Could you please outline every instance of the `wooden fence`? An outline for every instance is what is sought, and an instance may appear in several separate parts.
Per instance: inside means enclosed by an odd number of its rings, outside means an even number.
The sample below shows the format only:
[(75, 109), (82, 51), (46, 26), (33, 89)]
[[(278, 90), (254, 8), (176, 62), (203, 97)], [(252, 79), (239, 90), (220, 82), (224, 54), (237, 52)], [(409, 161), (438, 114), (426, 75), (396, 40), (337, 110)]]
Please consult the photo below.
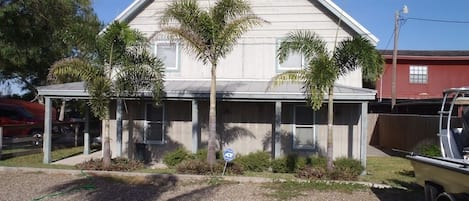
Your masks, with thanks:
[[(368, 135), (369, 144), (381, 147), (385, 149), (391, 149), (395, 148), (403, 150), (414, 151), (419, 145), (431, 143), (433, 144), (438, 143), (439, 116), (437, 115), (422, 115), (400, 114), (369, 114), (368, 119), (369, 124)], [(453, 119), (455, 123), (459, 123), (459, 119), (456, 117)]]

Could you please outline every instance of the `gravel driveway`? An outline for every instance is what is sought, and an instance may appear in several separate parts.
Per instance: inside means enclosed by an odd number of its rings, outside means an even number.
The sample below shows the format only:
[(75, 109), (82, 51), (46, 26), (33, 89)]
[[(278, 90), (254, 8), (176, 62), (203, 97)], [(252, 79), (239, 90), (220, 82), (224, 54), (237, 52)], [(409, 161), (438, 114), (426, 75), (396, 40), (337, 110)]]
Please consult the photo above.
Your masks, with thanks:
[[(254, 200), (265, 201), (277, 199), (270, 195), (274, 190), (267, 187), (265, 183), (239, 182), (228, 182), (217, 180), (211, 181), (178, 177), (169, 175), (135, 176), (130, 177), (94, 175), (76, 175), (60, 173), (48, 173), (37, 171), (24, 172), (20, 171), (0, 171), (0, 201), (26, 201), (33, 200), (56, 201), (99, 201), (106, 200), (127, 201), (180, 200), (215, 200), (219, 201), (228, 200)], [(360, 201), (364, 200), (377, 201), (389, 201), (394, 200), (413, 201), (424, 200), (421, 196), (414, 193), (408, 193), (402, 190), (382, 189), (372, 189), (352, 193), (319, 191), (315, 190), (301, 192), (301, 196), (288, 198), (288, 200), (323, 201), (329, 200)]]

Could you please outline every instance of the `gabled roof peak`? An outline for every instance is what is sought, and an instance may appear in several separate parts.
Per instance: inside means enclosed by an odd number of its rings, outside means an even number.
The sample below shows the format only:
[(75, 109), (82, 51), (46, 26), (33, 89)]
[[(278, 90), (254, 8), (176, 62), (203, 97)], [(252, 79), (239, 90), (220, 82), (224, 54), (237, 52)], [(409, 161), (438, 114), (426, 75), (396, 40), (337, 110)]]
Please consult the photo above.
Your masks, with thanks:
[[(330, 0), (308, 0), (311, 1), (316, 1), (318, 2), (333, 14), (340, 19), (353, 30), (358, 34), (364, 37), (370, 41), (375, 46), (378, 42), (380, 40), (364, 27), (333, 2)], [(136, 0), (130, 5), (121, 13), (113, 21), (128, 22), (134, 17), (143, 9), (149, 4), (155, 0)]]

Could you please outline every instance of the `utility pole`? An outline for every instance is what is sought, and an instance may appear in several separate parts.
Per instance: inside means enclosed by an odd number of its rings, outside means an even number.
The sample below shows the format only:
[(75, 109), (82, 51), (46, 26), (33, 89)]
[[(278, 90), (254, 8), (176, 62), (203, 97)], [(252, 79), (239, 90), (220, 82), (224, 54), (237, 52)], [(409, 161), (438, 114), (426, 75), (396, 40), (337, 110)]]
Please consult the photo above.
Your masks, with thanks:
[(401, 12), (407, 15), (408, 11), (408, 7), (404, 5), (403, 9), (395, 12), (395, 16), (394, 37), (394, 44), (392, 62), (392, 73), (391, 94), (391, 110), (392, 112), (396, 103), (397, 90), (396, 88), (397, 82), (396, 84), (397, 78), (397, 52), (398, 48), (399, 28), (399, 24), (400, 16)]

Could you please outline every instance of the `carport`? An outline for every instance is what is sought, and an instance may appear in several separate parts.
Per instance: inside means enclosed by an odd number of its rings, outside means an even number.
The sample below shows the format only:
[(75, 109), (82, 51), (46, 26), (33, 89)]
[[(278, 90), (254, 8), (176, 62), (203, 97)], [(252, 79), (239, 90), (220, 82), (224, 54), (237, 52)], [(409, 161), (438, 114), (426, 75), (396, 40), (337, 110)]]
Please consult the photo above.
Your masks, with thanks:
[[(38, 95), (44, 98), (45, 106), (44, 130), (43, 139), (43, 163), (48, 164), (52, 162), (51, 150), (52, 144), (52, 99), (69, 100), (87, 100), (90, 98), (87, 92), (83, 90), (84, 88), (84, 82), (73, 82), (75, 83), (70, 83), (51, 85), (46, 86), (38, 87)], [(85, 113), (84, 130), (84, 140), (83, 144), (84, 146), (83, 155), (90, 155), (90, 151), (89, 118), (89, 109), (87, 109)]]

